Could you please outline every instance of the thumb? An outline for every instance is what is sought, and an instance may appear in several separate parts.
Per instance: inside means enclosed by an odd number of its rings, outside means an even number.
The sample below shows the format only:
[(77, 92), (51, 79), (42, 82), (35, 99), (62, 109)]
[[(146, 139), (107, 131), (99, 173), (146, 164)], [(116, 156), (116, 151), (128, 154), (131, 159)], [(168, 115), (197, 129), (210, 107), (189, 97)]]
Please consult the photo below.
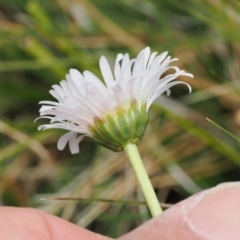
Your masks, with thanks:
[(134, 239), (143, 240), (147, 239), (152, 240), (160, 239), (163, 240), (171, 240), (176, 239), (187, 240), (191, 239), (198, 240), (240, 240), (240, 209), (239, 205), (240, 201), (240, 183), (227, 183), (219, 185), (216, 187), (197, 194), (187, 199), (167, 210), (161, 215), (152, 219), (133, 231), (118, 239), (125, 240), (130, 240)]

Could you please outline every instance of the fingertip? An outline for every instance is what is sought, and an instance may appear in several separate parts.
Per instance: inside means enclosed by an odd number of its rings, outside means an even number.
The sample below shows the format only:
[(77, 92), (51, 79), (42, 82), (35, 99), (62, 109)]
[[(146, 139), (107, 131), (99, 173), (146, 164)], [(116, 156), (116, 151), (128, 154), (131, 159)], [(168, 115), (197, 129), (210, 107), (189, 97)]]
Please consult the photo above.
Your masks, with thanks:
[(188, 216), (189, 226), (193, 232), (202, 237), (203, 239), (234, 240), (240, 239), (240, 230), (239, 225), (240, 217), (240, 210), (239, 206), (240, 198), (240, 187), (239, 183), (229, 184), (220, 185), (210, 190), (206, 197), (193, 209), (189, 212)]
[(239, 203), (240, 201), (240, 183), (228, 184), (220, 185), (214, 188), (204, 191), (189, 198), (174, 206), (167, 210), (161, 215), (147, 222), (130, 233), (120, 238), (122, 240), (130, 240), (134, 239), (143, 240), (147, 239), (152, 240), (158, 239), (165, 240), (179, 239), (184, 240), (194, 239), (195, 240), (201, 240), (205, 239), (212, 240), (218, 239), (219, 240), (235, 240), (240, 239), (240, 227), (239, 229), (240, 213)]

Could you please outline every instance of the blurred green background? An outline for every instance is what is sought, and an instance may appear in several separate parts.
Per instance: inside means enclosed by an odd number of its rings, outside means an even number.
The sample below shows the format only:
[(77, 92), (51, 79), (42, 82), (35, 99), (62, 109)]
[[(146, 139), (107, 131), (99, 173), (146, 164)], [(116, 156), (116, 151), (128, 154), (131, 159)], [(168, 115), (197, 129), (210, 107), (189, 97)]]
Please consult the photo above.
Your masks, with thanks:
[(194, 79), (180, 78), (193, 86), (193, 93), (189, 95), (186, 87), (180, 85), (173, 88), (171, 98), (161, 97), (150, 110), (150, 123), (143, 139), (139, 145), (139, 149), (160, 201), (173, 204), (197, 192), (223, 182), (240, 180), (240, 148), (238, 143), (206, 120), (206, 116), (237, 136), (240, 136), (240, 44), (240, 6), (236, 0), (208, 0), (204, 1), (192, 0), (179, 1), (175, 0), (164, 1), (128, 0), (113, 1), (101, 0), (9, 0), (0, 2), (0, 201), (2, 205), (35, 207), (56, 215), (94, 231), (113, 237), (126, 233), (151, 217), (145, 206), (120, 205), (105, 203), (85, 203), (69, 201), (40, 201), (44, 197), (76, 197), (136, 200), (142, 201), (143, 197), (124, 153), (114, 153), (97, 145), (87, 137), (81, 144), (81, 154), (71, 155), (68, 148), (61, 152), (57, 150), (56, 143), (64, 131), (57, 130), (37, 131), (37, 126), (47, 122), (43, 120), (32, 122), (38, 117), (39, 101), (52, 99), (48, 92), (52, 86), (64, 78), (70, 68), (91, 71), (101, 78), (98, 64), (99, 56), (104, 55), (113, 63), (117, 53), (129, 52), (132, 58), (145, 46), (150, 46), (152, 50), (160, 53), (167, 50), (172, 56), (180, 59), (175, 63), (178, 67), (194, 74)]

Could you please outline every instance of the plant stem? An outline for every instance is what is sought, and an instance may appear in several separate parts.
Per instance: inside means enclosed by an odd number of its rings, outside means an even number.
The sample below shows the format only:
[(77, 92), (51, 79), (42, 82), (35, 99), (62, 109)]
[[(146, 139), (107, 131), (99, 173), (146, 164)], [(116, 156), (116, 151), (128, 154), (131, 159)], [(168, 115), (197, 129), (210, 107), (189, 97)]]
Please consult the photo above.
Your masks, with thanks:
[(131, 143), (128, 143), (124, 148), (129, 159), (136, 176), (139, 183), (143, 192), (145, 198), (150, 211), (153, 217), (158, 215), (162, 213), (162, 210), (160, 206), (159, 202), (155, 193), (152, 185), (143, 164), (136, 145)]

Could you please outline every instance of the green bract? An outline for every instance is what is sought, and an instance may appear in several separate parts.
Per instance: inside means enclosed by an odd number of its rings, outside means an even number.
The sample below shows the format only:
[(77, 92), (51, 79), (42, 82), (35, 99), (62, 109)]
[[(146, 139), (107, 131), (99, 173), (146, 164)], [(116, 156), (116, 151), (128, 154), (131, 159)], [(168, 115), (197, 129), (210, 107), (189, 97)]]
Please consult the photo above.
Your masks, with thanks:
[(101, 145), (114, 151), (122, 151), (124, 146), (128, 143), (138, 144), (141, 139), (144, 133), (149, 119), (148, 114), (146, 111), (146, 105), (144, 104), (138, 105), (137, 101), (133, 101), (130, 105), (125, 108), (120, 107), (116, 108), (113, 112), (106, 113), (102, 119), (95, 117), (94, 121), (94, 125), (89, 126), (89, 130), (92, 132), (93, 138), (97, 143)]

